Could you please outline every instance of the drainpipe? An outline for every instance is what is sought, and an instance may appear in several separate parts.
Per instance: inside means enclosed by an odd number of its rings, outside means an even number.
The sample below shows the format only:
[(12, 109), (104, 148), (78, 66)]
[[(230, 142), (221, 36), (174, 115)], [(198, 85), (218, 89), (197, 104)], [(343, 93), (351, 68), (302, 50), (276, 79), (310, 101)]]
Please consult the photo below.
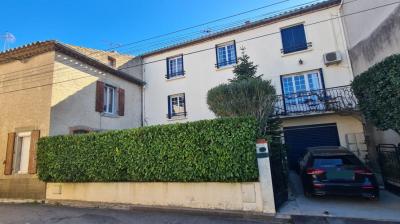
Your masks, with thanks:
[[(142, 115), (141, 119), (142, 117), (141, 126), (143, 127), (145, 124), (145, 113), (146, 115), (145, 110), (145, 91), (146, 87), (144, 84), (142, 87), (142, 114), (140, 115)], [(142, 74), (142, 80), (145, 81), (145, 69), (144, 65), (142, 56), (140, 62), (142, 65), (141, 64)]]
[(350, 56), (348, 47), (350, 44), (347, 38), (349, 36), (347, 31), (346, 24), (344, 20), (344, 18), (341, 12), (343, 8), (344, 2), (344, 0), (341, 0), (341, 2), (339, 6), (338, 14), (341, 31), (345, 52), (349, 66), (348, 65), (348, 69), (350, 73), (353, 77), (354, 79), (355, 75), (352, 66), (352, 62)]

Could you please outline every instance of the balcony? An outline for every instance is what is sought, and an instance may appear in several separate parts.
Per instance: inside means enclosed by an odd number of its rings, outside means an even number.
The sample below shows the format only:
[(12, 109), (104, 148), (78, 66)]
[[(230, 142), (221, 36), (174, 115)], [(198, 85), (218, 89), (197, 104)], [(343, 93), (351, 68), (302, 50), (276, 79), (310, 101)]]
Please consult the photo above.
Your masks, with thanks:
[(279, 95), (277, 101), (275, 108), (274, 116), (284, 117), (287, 116), (298, 116), (312, 114), (316, 114), (328, 112), (353, 112), (358, 111), (358, 105), (357, 100), (350, 86), (343, 86), (337, 87), (324, 89), (300, 92), (282, 95)]

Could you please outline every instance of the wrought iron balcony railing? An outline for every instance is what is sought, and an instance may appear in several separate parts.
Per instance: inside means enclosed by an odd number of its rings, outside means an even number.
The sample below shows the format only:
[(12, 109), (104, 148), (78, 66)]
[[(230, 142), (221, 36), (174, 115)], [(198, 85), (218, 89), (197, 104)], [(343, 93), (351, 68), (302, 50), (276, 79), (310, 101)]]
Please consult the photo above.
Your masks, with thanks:
[(280, 95), (279, 94), (275, 108), (274, 116), (292, 116), (312, 113), (335, 112), (357, 111), (358, 106), (357, 100), (350, 86), (342, 86), (338, 87), (316, 90), (306, 91), (288, 94)]

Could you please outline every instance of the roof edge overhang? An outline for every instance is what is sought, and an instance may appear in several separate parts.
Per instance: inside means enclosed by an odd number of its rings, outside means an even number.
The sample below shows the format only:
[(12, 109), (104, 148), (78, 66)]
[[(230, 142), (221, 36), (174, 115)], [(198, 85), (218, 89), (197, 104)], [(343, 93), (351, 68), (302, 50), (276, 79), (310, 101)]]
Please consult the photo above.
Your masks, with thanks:
[(333, 7), (340, 5), (342, 0), (328, 0), (323, 2), (317, 3), (313, 5), (296, 10), (296, 9), (275, 17), (264, 19), (240, 26), (236, 27), (226, 30), (218, 32), (217, 33), (195, 39), (182, 43), (163, 48), (139, 55), (137, 56), (143, 58), (159, 54), (193, 45), (204, 42), (223, 37), (229, 35), (242, 32), (259, 27), (268, 25), (284, 20), (292, 18), (298, 16), (314, 12)]
[(96, 68), (120, 78), (126, 81), (142, 86), (146, 84), (145, 82), (124, 72), (115, 69), (91, 57), (81, 53), (57, 41), (53, 40), (48, 40), (50, 41), (36, 42), (29, 44), (0, 53), (0, 64), (3, 64), (18, 60), (19, 61), (23, 61), (31, 57), (48, 52), (53, 51), (59, 52), (72, 57)]

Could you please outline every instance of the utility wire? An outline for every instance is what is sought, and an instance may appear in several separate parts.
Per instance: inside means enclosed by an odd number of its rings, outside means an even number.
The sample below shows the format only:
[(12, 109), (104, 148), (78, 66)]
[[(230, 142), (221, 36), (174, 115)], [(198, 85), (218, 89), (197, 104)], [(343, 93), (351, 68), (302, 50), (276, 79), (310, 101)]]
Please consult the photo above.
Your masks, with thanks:
[[(305, 26), (310, 26), (329, 21), (341, 18), (366, 12), (380, 8), (396, 4), (399, 4), (400, 2), (394, 2), (388, 4), (382, 5), (375, 7), (359, 11), (331, 18), (315, 22), (308, 24), (303, 25)], [(269, 33), (253, 37), (238, 41), (236, 42), (239, 43), (246, 42), (252, 40), (264, 37), (270, 36), (276, 34), (280, 34), (280, 32), (272, 32), (270, 33)], [(123, 69), (136, 67), (149, 64), (156, 63), (161, 61), (165, 61), (165, 59), (158, 59), (160, 60), (155, 60), (144, 63), (138, 64), (139, 65), (128, 66)], [(214, 50), (215, 48), (213, 47), (211, 48), (206, 48), (199, 50), (183, 54), (184, 55), (190, 55), (210, 50)], [(26, 88), (24, 89), (20, 89), (12, 91), (4, 92), (0, 92), (0, 94), (2, 94), (19, 91), (25, 90)], [(35, 88), (36, 87), (31, 87), (27, 89)], [(52, 85), (52, 83), (51, 83), (47, 85)], [(69, 80), (65, 80), (64, 82), (65, 82)], [(75, 80), (77, 79), (73, 79), (71, 80)]]
[[(106, 50), (93, 52), (85, 55), (90, 56), (94, 56), (103, 54), (107, 54), (111, 53), (107, 50), (112, 50), (118, 48), (123, 48), (121, 47), (132, 45), (136, 43), (141, 43), (146, 41), (151, 40), (165, 36), (167, 36), (195, 28), (210, 24), (221, 21), (241, 15), (256, 11), (277, 5), (291, 0), (284, 0), (279, 2), (263, 6), (257, 8), (242, 12), (236, 14), (221, 18), (204, 23), (189, 27), (163, 34), (140, 40), (115, 47)], [(26, 69), (10, 72), (11, 73), (6, 73), (0, 74), (0, 77), (6, 75), (16, 73), (22, 71), (32, 70), (36, 68), (28, 68), (30, 69)], [(286, 10), (295, 7), (312, 3), (313, 2), (317, 2), (322, 0), (315, 0), (310, 2), (287, 8), (281, 10)], [(164, 41), (164, 42), (159, 43), (160, 45), (164, 45), (169, 43)], [(52, 65), (52, 63), (51, 63), (43, 65), (37, 67)], [(197, 32), (192, 32), (198, 34), (202, 32), (203, 31), (195, 31)], [(17, 60), (19, 59), (13, 57), (12, 60)], [(181, 40), (182, 39), (186, 36), (181, 36)], [(153, 45), (158, 42), (153, 42), (152, 45)], [(120, 52), (123, 53), (125, 52)], [(6, 58), (8, 57), (3, 57)]]
[[(273, 14), (278, 14), (282, 12), (289, 11), (289, 10), (294, 8), (295, 9), (300, 7), (309, 5), (317, 2), (321, 2), (321, 0), (315, 0), (301, 4), (282, 9), (276, 11), (263, 14), (252, 18), (248, 18), (244, 19), (244, 21), (249, 21), (247, 20), (262, 17)], [(228, 26), (222, 26), (223, 30), (231, 28), (237, 26), (237, 23), (242, 24), (243, 24), (243, 21), (239, 21), (239, 22), (232, 23), (232, 25)], [(30, 70), (34, 70), (36, 68), (29, 68), (31, 69), (26, 69), (17, 71), (12, 71), (14, 72), (0, 74), (0, 77), (3, 76), (10, 74), (16, 73), (22, 71)], [(98, 52), (94, 52), (86, 55), (89, 56), (95, 55), (100, 53), (103, 54), (108, 54), (111, 52), (104, 52), (100, 51)], [(162, 43), (153, 42), (156, 43), (151, 46), (165, 45), (172, 44), (169, 42), (160, 42)], [(32, 74), (25, 74), (24, 76), (20, 76), (18, 77), (22, 79), (22, 78), (30, 76)], [(174, 40), (174, 43), (183, 39), (186, 39), (185, 36), (181, 36), (184, 37), (177, 40)], [(52, 65), (53, 63), (43, 65), (39, 66), (36, 67), (40, 67), (48, 65)], [(352, 0), (352, 1), (343, 4), (347, 4), (359, 0)], [(257, 9), (264, 8), (268, 6), (258, 7)], [(221, 30), (217, 30), (213, 32), (215, 33), (216, 32), (220, 32)], [(8, 79), (4, 80), (2, 82), (9, 81)], [(246, 12), (241, 12), (243, 13), (239, 13), (239, 14), (243, 14)], [(124, 68), (119, 69), (122, 70), (126, 68)], [(15, 80), (15, 79), (10, 80), (10, 81)], [(229, 16), (231, 17), (235, 16), (233, 15), (234, 16)], [(254, 11), (256, 10), (255, 8)], [(190, 28), (185, 28), (188, 29)], [(173, 31), (176, 32), (178, 31)], [(121, 52), (124, 53), (126, 52)]]

